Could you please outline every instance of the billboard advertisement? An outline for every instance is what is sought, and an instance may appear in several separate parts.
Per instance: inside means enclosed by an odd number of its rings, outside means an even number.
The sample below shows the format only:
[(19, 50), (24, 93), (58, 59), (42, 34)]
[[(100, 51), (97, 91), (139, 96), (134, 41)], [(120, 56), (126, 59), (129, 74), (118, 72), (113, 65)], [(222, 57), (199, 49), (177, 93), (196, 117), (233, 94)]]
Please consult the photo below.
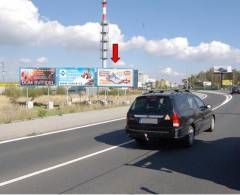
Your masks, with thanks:
[(20, 68), (20, 85), (25, 86), (23, 85), (30, 86), (46, 86), (55, 85), (56, 83), (56, 69), (54, 68)]
[(214, 73), (232, 73), (232, 67), (230, 66), (215, 66), (214, 69)]
[(203, 85), (204, 87), (208, 87), (212, 85), (212, 82), (210, 81), (203, 81)]
[(223, 80), (222, 83), (222, 85), (227, 86), (232, 86), (233, 84), (232, 80)]
[(84, 68), (80, 67), (82, 68), (58, 68), (57, 81), (58, 79), (57, 84), (61, 86), (94, 86), (95, 78), (95, 69), (93, 68)]
[(133, 87), (134, 83), (133, 73), (133, 69), (98, 69), (97, 74), (97, 85), (101, 87)]

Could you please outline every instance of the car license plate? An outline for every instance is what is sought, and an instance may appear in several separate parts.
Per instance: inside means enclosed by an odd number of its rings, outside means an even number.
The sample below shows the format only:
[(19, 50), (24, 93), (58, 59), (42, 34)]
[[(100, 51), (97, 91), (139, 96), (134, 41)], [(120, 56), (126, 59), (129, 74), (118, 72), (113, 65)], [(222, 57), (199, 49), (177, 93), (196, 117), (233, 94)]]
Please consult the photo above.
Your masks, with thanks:
[(158, 119), (148, 118), (141, 118), (140, 121), (141, 124), (158, 124)]

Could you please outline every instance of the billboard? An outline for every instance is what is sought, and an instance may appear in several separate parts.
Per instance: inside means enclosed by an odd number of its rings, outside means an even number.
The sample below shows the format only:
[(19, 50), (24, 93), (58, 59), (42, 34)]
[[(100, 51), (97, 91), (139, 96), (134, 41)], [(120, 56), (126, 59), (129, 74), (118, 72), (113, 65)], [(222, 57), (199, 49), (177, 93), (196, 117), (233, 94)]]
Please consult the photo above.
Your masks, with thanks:
[(222, 83), (223, 86), (232, 86), (233, 84), (232, 80), (223, 80)]
[(232, 67), (230, 66), (215, 66), (214, 69), (214, 73), (232, 73)]
[(208, 87), (212, 85), (212, 82), (210, 81), (203, 81), (203, 85), (204, 87)]
[(98, 69), (97, 74), (97, 85), (101, 87), (133, 87), (134, 83), (133, 73), (133, 69)]
[(80, 67), (82, 68), (60, 68), (58, 69), (57, 78), (57, 84), (61, 86), (94, 86), (95, 78), (95, 69), (93, 68), (84, 68)]
[(30, 86), (44, 86), (55, 85), (56, 83), (56, 69), (54, 68), (20, 68), (20, 85), (25, 86), (23, 85)]

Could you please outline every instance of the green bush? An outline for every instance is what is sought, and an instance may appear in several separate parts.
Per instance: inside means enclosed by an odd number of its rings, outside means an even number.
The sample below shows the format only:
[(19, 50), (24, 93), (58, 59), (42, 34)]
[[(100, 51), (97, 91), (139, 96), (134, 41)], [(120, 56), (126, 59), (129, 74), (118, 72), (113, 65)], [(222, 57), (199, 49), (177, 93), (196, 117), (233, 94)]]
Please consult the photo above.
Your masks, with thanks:
[(41, 117), (45, 117), (47, 113), (47, 110), (43, 108), (40, 108), (38, 111), (38, 116)]
[(60, 86), (61, 87), (57, 87), (56, 94), (59, 95), (66, 95), (66, 89), (64, 87)]
[[(36, 98), (36, 97), (44, 95), (48, 95), (48, 88), (43, 88), (45, 87), (40, 88), (36, 88), (32, 87), (30, 88), (21, 88), (23, 89), (19, 88), (7, 88), (3, 93), (3, 95), (5, 95), (11, 98), (16, 99), (20, 97), (26, 97), (27, 95), (27, 89), (28, 91), (28, 97)], [(49, 94), (51, 95), (52, 94), (51, 90), (49, 90)]]
[(3, 91), (3, 95), (7, 96), (8, 97), (16, 99), (22, 96), (23, 96), (24, 93), (22, 89), (18, 88), (6, 88), (4, 92)]

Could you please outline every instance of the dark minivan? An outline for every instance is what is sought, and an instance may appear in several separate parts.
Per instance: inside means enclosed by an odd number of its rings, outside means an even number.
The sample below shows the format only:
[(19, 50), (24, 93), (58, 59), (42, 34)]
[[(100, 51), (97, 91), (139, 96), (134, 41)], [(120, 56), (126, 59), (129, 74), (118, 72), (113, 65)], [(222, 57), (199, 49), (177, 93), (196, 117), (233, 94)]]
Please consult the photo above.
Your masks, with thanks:
[(131, 106), (127, 114), (127, 120), (126, 131), (128, 135), (136, 140), (136, 142), (141, 143), (155, 139), (166, 138), (184, 140), (186, 146), (192, 146), (194, 141), (194, 137), (201, 132), (206, 130), (213, 131), (215, 127), (215, 116), (212, 110), (210, 105), (206, 105), (199, 97), (193, 94), (188, 91), (180, 91), (176, 90), (174, 91), (168, 91), (150, 92), (142, 95), (136, 98), (134, 102)]

